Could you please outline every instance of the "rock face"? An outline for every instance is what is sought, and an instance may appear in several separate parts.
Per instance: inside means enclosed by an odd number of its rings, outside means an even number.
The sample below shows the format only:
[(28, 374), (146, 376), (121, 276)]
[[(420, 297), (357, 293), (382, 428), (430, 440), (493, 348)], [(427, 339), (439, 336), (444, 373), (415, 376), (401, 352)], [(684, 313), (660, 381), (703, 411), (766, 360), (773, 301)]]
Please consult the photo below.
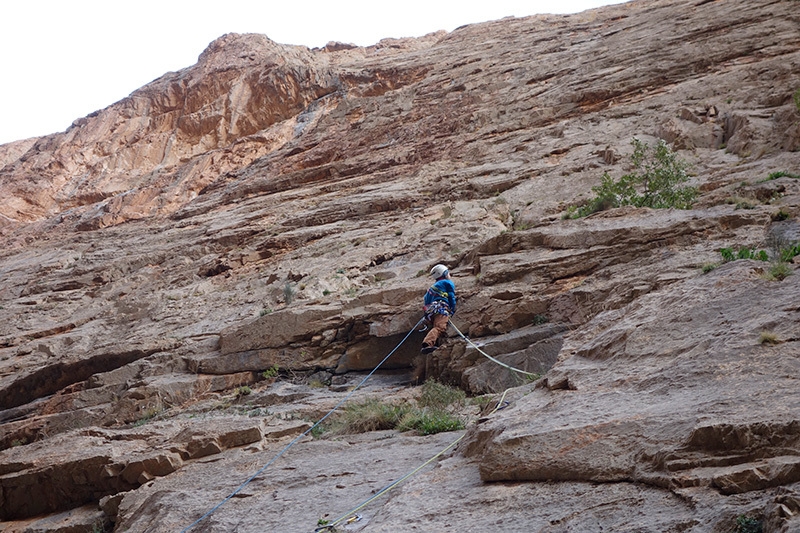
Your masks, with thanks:
[[(333, 42), (322, 50), (280, 45), (261, 35), (225, 35), (211, 44), (194, 66), (163, 76), (116, 104), (76, 121), (66, 132), (0, 146), (0, 517), (3, 532), (181, 531), (243, 486), (194, 529), (205, 531), (306, 531), (337, 517), (463, 436), (456, 450), (363, 510), (346, 531), (441, 531), (468, 526), (474, 531), (669, 531), (730, 533), (743, 521), (760, 522), (764, 532), (800, 531), (800, 400), (797, 393), (800, 277), (779, 254), (800, 242), (800, 110), (792, 97), (800, 87), (800, 15), (795, 1), (639, 0), (573, 15), (508, 19), (362, 48)], [(417, 394), (409, 368), (477, 395), (467, 432), (424, 436), (388, 430), (352, 436), (307, 435), (271, 465), (276, 454), (334, 407), (389, 353), (393, 353), (359, 395), (403, 403)], [(633, 136), (651, 144), (663, 138), (688, 163), (700, 196), (692, 210), (611, 209), (577, 220), (562, 218), (568, 206), (587, 201), (604, 173), (616, 178), (629, 171)], [(453, 333), (431, 357), (419, 359), (421, 301), (433, 263), (450, 265), (460, 301), (453, 323), (473, 344)], [(770, 261), (746, 259), (721, 264), (723, 248), (765, 250)], [(482, 354), (541, 377), (538, 381), (499, 366)]]

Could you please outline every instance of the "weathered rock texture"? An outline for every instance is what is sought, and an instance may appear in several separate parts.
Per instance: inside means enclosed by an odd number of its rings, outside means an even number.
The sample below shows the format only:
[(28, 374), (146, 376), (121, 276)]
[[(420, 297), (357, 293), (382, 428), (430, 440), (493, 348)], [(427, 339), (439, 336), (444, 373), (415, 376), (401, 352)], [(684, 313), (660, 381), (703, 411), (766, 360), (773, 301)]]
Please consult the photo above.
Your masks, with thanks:
[[(167, 74), (106, 109), (77, 120), (66, 132), (0, 146), (0, 524), (5, 532), (180, 531), (217, 504), (332, 408), (417, 325), (429, 267), (440, 262), (450, 265), (460, 298), (454, 324), (484, 352), (542, 378), (534, 383), (492, 363), (454, 334), (422, 365), (426, 374), (478, 394), (506, 392), (508, 407), (491, 415), (468, 406), (473, 421), (457, 451), (366, 508), (348, 531), (669, 531), (729, 533), (743, 516), (761, 521), (767, 532), (800, 531), (800, 397), (797, 392), (799, 275), (767, 280), (779, 249), (800, 242), (800, 112), (792, 98), (800, 86), (800, 14), (795, 0), (641, 0), (571, 15), (507, 19), (361, 48), (335, 42), (320, 50), (278, 44), (261, 35), (225, 35), (211, 44), (193, 67)], [(336, 517), (433, 455), (459, 435), (423, 436), (389, 431), (349, 437), (305, 438), (199, 525), (197, 531), (311, 531), (321, 519)], [(616, 178), (629, 171), (633, 136), (652, 144), (663, 138), (691, 165), (691, 180), (702, 192), (693, 210), (612, 209), (581, 220), (561, 219), (567, 207), (587, 200), (605, 172)], [(423, 334), (414, 331), (384, 366), (396, 374), (377, 374), (361, 394), (400, 403), (417, 393), (406, 383)], [(707, 272), (725, 247), (766, 249), (773, 261), (736, 261)]]

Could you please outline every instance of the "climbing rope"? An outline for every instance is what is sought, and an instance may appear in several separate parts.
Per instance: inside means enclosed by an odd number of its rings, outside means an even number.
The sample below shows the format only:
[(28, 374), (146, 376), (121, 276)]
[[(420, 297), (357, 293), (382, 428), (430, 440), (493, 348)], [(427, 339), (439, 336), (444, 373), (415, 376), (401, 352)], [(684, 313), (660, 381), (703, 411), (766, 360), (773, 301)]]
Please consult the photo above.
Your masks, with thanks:
[(244, 489), (251, 482), (262, 473), (279, 458), (299, 441), (310, 433), (345, 403), (359, 388), (363, 386), (372, 375), (400, 348), (416, 329), (424, 320), (424, 316), (414, 326), (395, 348), (379, 362), (377, 366), (355, 387), (339, 402), (326, 414), (313, 425), (294, 439), (266, 464), (220, 502), (199, 518), (194, 522), (182, 530), (181, 533), (185, 533), (209, 516)]
[[(455, 446), (467, 435), (466, 431), (458, 438), (425, 462), (410, 472), (383, 488), (373, 495), (336, 519), (315, 529), (313, 533), (319, 533), (324, 531), (335, 532), (336, 526), (344, 522), (351, 523), (361, 520), (361, 516), (356, 513), (362, 509), (420, 471)], [(526, 375), (537, 379), (540, 375), (518, 369), (506, 364), (487, 354), (460, 331), (451, 320), (449, 323), (462, 339), (491, 361), (514, 372)], [(491, 416), (499, 410), (503, 409), (509, 405), (505, 398), (510, 389), (506, 389), (492, 411), (487, 416)]]
[(477, 351), (490, 360), (495, 363), (514, 372), (522, 374), (538, 379), (541, 375), (529, 372), (518, 369), (504, 363), (485, 353), (480, 347), (475, 344), (458, 329), (452, 321), (448, 322), (462, 338), (470, 345), (477, 350)]
[[(362, 509), (420, 471), (421, 470), (458, 444), (466, 435), (467, 435), (466, 430), (463, 434), (432, 457), (416, 468), (385, 487), (355, 507), (334, 520), (315, 529), (313, 533), (318, 533), (323, 531), (334, 532), (337, 525), (345, 521), (349, 523), (360, 520), (361, 516), (356, 513)], [(504, 401), (506, 395), (510, 389), (506, 389), (494, 409), (485, 416), (490, 416), (499, 410), (508, 406), (508, 402)]]

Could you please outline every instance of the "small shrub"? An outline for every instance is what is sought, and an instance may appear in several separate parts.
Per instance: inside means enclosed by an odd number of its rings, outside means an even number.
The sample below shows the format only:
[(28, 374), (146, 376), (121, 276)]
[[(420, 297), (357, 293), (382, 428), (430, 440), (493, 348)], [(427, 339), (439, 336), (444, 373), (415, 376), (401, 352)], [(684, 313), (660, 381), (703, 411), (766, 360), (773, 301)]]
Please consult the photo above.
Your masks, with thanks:
[(757, 250), (744, 247), (735, 252), (732, 248), (721, 248), (720, 253), (724, 262), (728, 262), (741, 259), (748, 259), (764, 261), (769, 261), (769, 254), (764, 250)]
[(800, 243), (796, 243), (796, 244), (782, 248), (779, 251), (780, 261), (787, 262), (791, 261), (795, 256), (800, 255)]
[(769, 259), (767, 252), (763, 250), (758, 251), (747, 248), (743, 248), (738, 251), (737, 255), (737, 259), (751, 259), (764, 261), (768, 261)]
[(264, 316), (271, 313), (272, 311), (272, 309), (268, 308), (262, 308), (259, 314), (259, 316)]
[(251, 394), (252, 393), (252, 389), (248, 386), (243, 386), (239, 387), (235, 390), (234, 395), (236, 398), (240, 398)]
[(727, 248), (722, 248), (720, 251), (721, 257), (722, 255), (723, 262), (728, 262), (733, 261), (735, 260), (735, 256), (732, 248), (729, 248), (725, 247)]
[(549, 318), (545, 315), (541, 314), (538, 314), (533, 316), (532, 323), (534, 325), (542, 325), (548, 322)]
[(800, 88), (797, 88), (793, 94), (793, 99), (796, 107), (799, 112), (800, 112)]
[(265, 370), (260, 374), (262, 378), (266, 379), (270, 379), (278, 376), (279, 372), (279, 368), (277, 365), (273, 365), (273, 366), (266, 370)]
[(732, 533), (763, 533), (763, 522), (753, 517), (741, 515), (736, 519), (736, 528)]
[(786, 212), (782, 207), (778, 212), (774, 213), (771, 218), (774, 221), (782, 221), (786, 220), (790, 218), (790, 213)]
[(603, 174), (600, 185), (592, 188), (596, 196), (583, 206), (568, 210), (570, 218), (583, 217), (602, 210), (627, 205), (639, 207), (690, 209), (698, 195), (698, 188), (684, 185), (689, 180), (687, 172), (688, 164), (677, 156), (662, 139), (652, 150), (646, 143), (634, 138), (632, 142), (634, 149), (631, 160), (635, 169), (632, 173), (623, 175), (619, 180), (613, 180), (607, 172)]
[(762, 331), (759, 336), (759, 344), (767, 344), (774, 345), (780, 342), (777, 335), (773, 332), (769, 331)]

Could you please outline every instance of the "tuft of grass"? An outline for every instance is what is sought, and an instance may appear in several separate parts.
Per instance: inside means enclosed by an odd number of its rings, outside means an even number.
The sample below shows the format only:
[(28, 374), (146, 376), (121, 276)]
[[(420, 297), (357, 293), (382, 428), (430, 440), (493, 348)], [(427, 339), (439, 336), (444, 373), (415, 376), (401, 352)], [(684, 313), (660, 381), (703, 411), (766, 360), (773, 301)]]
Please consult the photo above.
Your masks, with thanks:
[(765, 344), (774, 345), (780, 343), (778, 336), (774, 332), (768, 331), (762, 331), (759, 336), (759, 344)]
[(775, 213), (770, 217), (774, 221), (782, 221), (786, 220), (790, 218), (790, 214), (782, 208), (777, 212)]
[(793, 270), (786, 262), (780, 261), (779, 262), (773, 263), (767, 273), (766, 278), (771, 281), (782, 281), (792, 274)]
[(704, 263), (701, 267), (703, 275), (704, 274), (706, 274), (714, 270), (718, 266), (717, 263)]
[(375, 398), (367, 399), (361, 402), (346, 405), (324, 429), (332, 434), (350, 434), (381, 430), (394, 429), (401, 431), (409, 431), (414, 430), (425, 436), (441, 432), (464, 429), (466, 423), (452, 412), (465, 404), (466, 394), (462, 390), (442, 384), (430, 379), (423, 384), (421, 394), (415, 405), (408, 403), (391, 403)]
[(787, 177), (795, 179), (800, 179), (800, 175), (796, 174), (786, 171), (777, 171), (769, 174), (767, 180), (774, 180), (783, 177)]
[(400, 420), (411, 408), (408, 404), (393, 404), (374, 398), (370, 398), (357, 403), (348, 404), (326, 429), (335, 434), (351, 434), (390, 429), (395, 428)]
[(797, 88), (793, 94), (793, 99), (796, 107), (799, 112), (800, 112), (800, 88)]
[(446, 410), (454, 405), (459, 406), (463, 405), (466, 395), (463, 390), (440, 383), (434, 380), (427, 380), (422, 387), (422, 392), (418, 401), (418, 405), (423, 408), (430, 408), (436, 410)]
[(448, 412), (439, 410), (425, 408), (421, 410), (415, 410), (408, 413), (402, 418), (398, 425), (398, 430), (403, 431), (415, 430), (423, 435), (430, 435), (443, 432), (460, 430), (466, 428), (463, 420)]

